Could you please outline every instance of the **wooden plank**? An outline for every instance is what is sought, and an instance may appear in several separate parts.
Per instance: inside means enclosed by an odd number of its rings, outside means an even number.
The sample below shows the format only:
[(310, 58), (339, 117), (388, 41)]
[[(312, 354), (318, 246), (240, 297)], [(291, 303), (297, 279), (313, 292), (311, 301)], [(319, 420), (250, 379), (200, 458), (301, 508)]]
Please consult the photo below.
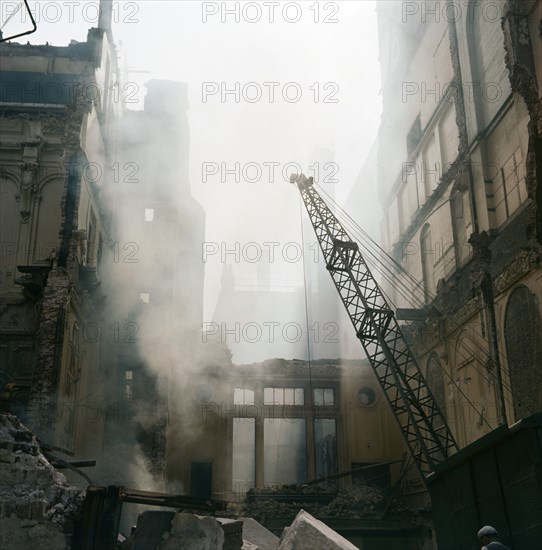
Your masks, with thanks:
[(122, 509), (122, 500), (120, 499), (121, 487), (115, 486), (108, 486), (106, 490), (104, 501), (103, 510), (96, 540), (95, 550), (116, 550), (117, 546), (117, 541), (119, 526)]

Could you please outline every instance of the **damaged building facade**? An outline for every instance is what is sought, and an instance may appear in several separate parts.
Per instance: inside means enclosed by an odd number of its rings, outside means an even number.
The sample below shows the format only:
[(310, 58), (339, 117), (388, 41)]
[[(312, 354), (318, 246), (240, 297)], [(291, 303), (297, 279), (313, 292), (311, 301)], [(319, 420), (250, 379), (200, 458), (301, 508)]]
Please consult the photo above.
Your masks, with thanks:
[[(170, 81), (149, 81), (143, 110), (128, 110), (132, 102), (122, 97), (123, 83), (106, 1), (98, 27), (89, 30), (86, 43), (73, 41), (67, 47), (2, 43), (0, 49), (2, 69), (0, 155), (2, 253), (0, 291), (1, 406), (31, 427), (43, 445), (60, 449), (72, 460), (96, 459), (96, 466), (84, 469), (94, 482), (116, 484), (142, 489), (163, 489), (166, 485), (166, 454), (175, 452), (174, 436), (169, 451), (166, 447), (167, 433), (179, 413), (177, 389), (169, 381), (192, 360), (202, 320), (203, 296), (203, 267), (200, 256), (205, 221), (203, 210), (190, 193), (188, 173), (187, 85)], [(171, 414), (168, 405), (171, 396), (174, 404)]]
[[(95, 458), (98, 464), (86, 471), (97, 482), (238, 503), (248, 499), (259, 519), (277, 533), (292, 520), (280, 499), (297, 501), (307, 485), (306, 499), (320, 499), (315, 510), (363, 548), (429, 548), (429, 519), (388, 514), (399, 485), (420, 509), (430, 505), (426, 491), (405, 451), (398, 427), (374, 373), (366, 361), (270, 359), (256, 364), (235, 365), (224, 343), (202, 339), (204, 211), (190, 192), (188, 173), (189, 144), (187, 86), (171, 81), (150, 81), (143, 111), (129, 111), (118, 96), (120, 77), (109, 21), (104, 17), (84, 42), (63, 47), (5, 44), (0, 47), (4, 83), (0, 89), (1, 217), (0, 318), (1, 404), (30, 426), (44, 445), (65, 449), (74, 459)], [(385, 214), (382, 233), (385, 248), (414, 278), (397, 268), (398, 285), (389, 289), (429, 384), (461, 448), (504, 423), (512, 423), (542, 409), (542, 331), (541, 98), (541, 0), (476, 1), (462, 3), (462, 17), (449, 17), (454, 2), (378, 2), (384, 109), (378, 144), (378, 177)], [(2, 433), (2, 461), (37, 468), (38, 440), (11, 418)], [(240, 319), (232, 305), (240, 294), (226, 271), (214, 324)], [(23, 500), (14, 507), (2, 505), (2, 518), (35, 521), (45, 508)], [(278, 306), (267, 277), (261, 277), (258, 298), (264, 309)], [(302, 293), (282, 295), (287, 322), (291, 310), (304, 310)], [(176, 518), (172, 538), (182, 532), (183, 518)], [(46, 506), (58, 506), (65, 484)], [(55, 479), (54, 473), (45, 465), (43, 479)], [(362, 496), (349, 501), (343, 489)], [(28, 457), (14, 457), (22, 444)]]
[[(180, 426), (183, 443), (179, 455), (183, 457), (184, 467), (183, 483), (190, 488), (190, 494), (201, 492), (202, 496), (231, 501), (242, 501), (250, 490), (289, 485), (301, 485), (308, 481), (331, 476), (365, 466), (384, 465), (365, 473), (384, 488), (397, 479), (403, 448), (396, 424), (369, 365), (359, 361), (319, 360), (310, 363), (299, 360), (274, 359), (249, 365), (209, 366), (194, 377), (192, 410), (188, 410)], [(364, 474), (360, 471), (351, 476), (335, 479), (323, 484), (335, 487), (361, 482)], [(190, 426), (191, 432), (182, 430), (183, 425)]]
[(301, 507), (361, 548), (432, 548), (428, 517), (397, 505), (399, 483), (408, 462), (397, 423), (368, 361), (322, 359), (311, 361), (276, 359), (245, 365), (227, 363), (227, 348), (222, 347), (222, 360), (216, 348), (214, 357), (193, 374), (184, 413), (176, 427), (179, 442), (172, 466), (187, 495), (229, 502), (228, 513), (234, 517), (249, 516), (278, 535), (293, 521)]
[(110, 239), (111, 201), (106, 167), (114, 157), (116, 149), (116, 131), (122, 105), (106, 92), (118, 81), (117, 56), (106, 21), (102, 21), (102, 27), (89, 30), (87, 43), (72, 43), (66, 47), (1, 44), (0, 52), (3, 75), (1, 106), (2, 126), (0, 145), (2, 157), (1, 184), (2, 271), (0, 284), (1, 316), (3, 403), (30, 425), (47, 444), (56, 445), (78, 455), (92, 452), (102, 441), (105, 404), (103, 400), (102, 337), (105, 328), (102, 310), (103, 295), (99, 283)]
[[(542, 1), (486, 1), (461, 2), (387, 2), (378, 4), (383, 100), (383, 113), (379, 137), (378, 178), (384, 212), (382, 232), (385, 248), (401, 267), (396, 268), (397, 285), (389, 291), (407, 324), (405, 328), (431, 388), (460, 447), (464, 447), (501, 424), (511, 423), (542, 410), (542, 239), (541, 193), (542, 163), (542, 37), (540, 31)], [(413, 475), (407, 490), (417, 492), (421, 487)], [(408, 278), (401, 268), (413, 275)]]

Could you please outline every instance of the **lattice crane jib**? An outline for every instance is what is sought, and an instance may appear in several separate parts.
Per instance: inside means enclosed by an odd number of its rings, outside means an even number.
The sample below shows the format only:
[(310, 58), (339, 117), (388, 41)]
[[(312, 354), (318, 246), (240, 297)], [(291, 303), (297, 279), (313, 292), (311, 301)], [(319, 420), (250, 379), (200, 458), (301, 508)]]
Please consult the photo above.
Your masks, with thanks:
[(435, 466), (457, 451), (456, 442), (444, 418), (404, 337), (393, 312), (386, 300), (377, 282), (371, 273), (357, 245), (350, 237), (315, 189), (313, 185), (313, 178), (306, 178), (303, 174), (291, 176), (291, 182), (297, 184), (322, 251), (328, 269), (375, 374), (398, 422), (404, 439), (424, 480), (434, 470)]

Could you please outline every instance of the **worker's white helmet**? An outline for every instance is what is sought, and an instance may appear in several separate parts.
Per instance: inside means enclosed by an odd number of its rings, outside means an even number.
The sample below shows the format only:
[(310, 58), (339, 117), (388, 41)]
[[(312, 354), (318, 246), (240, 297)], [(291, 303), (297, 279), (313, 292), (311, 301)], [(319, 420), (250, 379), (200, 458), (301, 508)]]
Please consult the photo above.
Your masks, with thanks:
[(481, 528), (478, 533), (478, 538), (485, 536), (493, 537), (497, 537), (499, 535), (498, 534), (495, 528), (491, 526), (488, 525)]

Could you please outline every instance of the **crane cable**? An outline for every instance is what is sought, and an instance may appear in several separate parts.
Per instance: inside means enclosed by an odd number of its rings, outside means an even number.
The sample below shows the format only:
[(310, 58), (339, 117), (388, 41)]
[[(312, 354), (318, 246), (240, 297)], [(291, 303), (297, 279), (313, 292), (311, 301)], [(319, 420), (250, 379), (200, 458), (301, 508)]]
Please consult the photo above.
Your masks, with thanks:
[(2, 31), (9, 22), (20, 10), (23, 5), (24, 1), (20, 0), (20, 1), (16, 8), (8, 17), (5, 21), (0, 27), (0, 31)]
[[(354, 226), (358, 228), (360, 232), (367, 236), (361, 238), (380, 250), (380, 257), (384, 256), (397, 268), (405, 274), (407, 278), (411, 280), (412, 284), (416, 286), (421, 284), (377, 243), (351, 218), (349, 214), (326, 193), (322, 191), (341, 213), (349, 219)], [(392, 276), (396, 278), (391, 282), (389, 278), (382, 270), (378, 264), (380, 260), (376, 259), (374, 265), (375, 269), (397, 290), (396, 282), (403, 285), (404, 288), (407, 289), (408, 295), (399, 290), (398, 293), (408, 302), (417, 301), (419, 308), (425, 307), (425, 302), (415, 298), (414, 293), (399, 277), (392, 272)], [(484, 361), (484, 357), (480, 357), (476, 351), (467, 347), (464, 342), (464, 339), (461, 339), (458, 347), (462, 347), (470, 356), (474, 356), (482, 365)], [(522, 397), (533, 398), (529, 393), (513, 391), (510, 385), (502, 380), (502, 385), (515, 398)], [(490, 384), (492, 383), (491, 375), (487, 374), (476, 367), (473, 368), (484, 380)], [(485, 357), (486, 361), (491, 359), (489, 352), (481, 347), (479, 343), (473, 340), (473, 342), (479, 350)], [(472, 331), (480, 340), (485, 340), (484, 336), (477, 332), (475, 327), (472, 327)], [(531, 414), (535, 412), (521, 399), (522, 406)], [(499, 357), (506, 362), (507, 358), (503, 353), (499, 351)], [(505, 397), (505, 401), (513, 407), (515, 403)], [(434, 293), (429, 293), (431, 300), (436, 297)], [(393, 300), (389, 299), (390, 303), (396, 307)], [(454, 330), (459, 327), (452, 327)]]
[(314, 414), (314, 395), (312, 383), (311, 352), (311, 348), (309, 324), (309, 317), (308, 296), (305, 254), (305, 245), (303, 221), (303, 203), (301, 195), (299, 193), (300, 221), (301, 234), (302, 256), (303, 277), (304, 293), (305, 314), (306, 322), (307, 350), (309, 382), (309, 397), (311, 405), (311, 410)]
[[(417, 301), (417, 305), (421, 308), (425, 307), (425, 303), (413, 296), (413, 292), (408, 290), (406, 283), (402, 283), (401, 279), (392, 273), (393, 280), (386, 274), (378, 264), (378, 259), (375, 259), (375, 261), (371, 262), (375, 268), (391, 285), (395, 287), (399, 294), (408, 302)], [(418, 286), (419, 284), (410, 273), (401, 266), (390, 256), (384, 251), (381, 248), (378, 244), (374, 242), (370, 243), (379, 248), (385, 256), (398, 267)], [(470, 355), (474, 355), (478, 360), (482, 361), (479, 355), (474, 351), (466, 347), (461, 340), (460, 344)], [(408, 294), (398, 289), (396, 283), (402, 284), (405, 289), (407, 289)], [(490, 378), (486, 378), (484, 374), (479, 371), (477, 371), (486, 381), (491, 382)], [(486, 358), (490, 358), (489, 353), (481, 348), (479, 350), (485, 354)], [(395, 307), (394, 301), (390, 299), (390, 303)], [(483, 338), (479, 333), (475, 333), (478, 337)], [(348, 214), (345, 211), (344, 214), (350, 218)], [(430, 297), (434, 298), (435, 297), (432, 293)], [(335, 203), (335, 204), (339, 209), (341, 207)], [(369, 249), (368, 251), (370, 255), (372, 255)], [(512, 390), (508, 386), (507, 389)], [(354, 221), (351, 222), (356, 225)], [(372, 240), (369, 236), (367, 238)], [(368, 246), (364, 244), (365, 247)]]
[[(334, 205), (337, 215), (342, 214), (361, 234), (362, 244), (369, 256), (368, 261), (391, 286), (408, 302), (418, 304), (421, 308), (425, 307), (425, 303), (415, 296), (415, 289), (421, 285), (411, 274), (392, 257), (365, 231), (351, 217), (339, 204), (323, 190), (319, 191)], [(381, 259), (386, 259), (395, 269), (403, 273), (415, 288), (410, 288), (392, 269), (383, 263)], [(461, 339), (459, 345), (482, 363), (482, 358), (473, 350), (467, 347)], [(491, 375), (481, 371), (477, 366), (473, 369), (488, 383), (492, 383)], [(439, 362), (440, 367), (462, 394), (465, 398), (466, 396), (457, 383)], [(503, 385), (513, 397), (517, 397), (517, 392), (512, 391), (512, 387), (503, 381)], [(478, 343), (474, 342), (485, 357), (491, 359), (488, 351), (481, 348)], [(474, 335), (484, 339), (476, 329), (472, 327)], [(507, 403), (513, 407), (514, 403), (509, 398), (505, 398)], [(521, 399), (523, 407), (532, 413), (528, 406)], [(390, 303), (395, 307), (394, 301), (385, 294)], [(369, 245), (379, 251), (375, 253), (370, 249)], [(435, 298), (434, 293), (429, 293), (431, 300)], [(482, 414), (473, 406), (474, 410), (483, 418)], [(499, 357), (505, 358), (503, 353), (499, 351)]]
[[(469, 398), (459, 385), (444, 368), (439, 362), (438, 364), (440, 368), (446, 375), (457, 389), (464, 399), (479, 416), (482, 421), (489, 429), (494, 429), (487, 420), (484, 415)], [(394, 287), (394, 281), (388, 277), (387, 273), (378, 268), (378, 262), (372, 261), (366, 261), (373, 267)], [(379, 289), (389, 303), (395, 307), (395, 304), (383, 289), (379, 287)], [(328, 196), (326, 197), (334, 203), (333, 199)], [(374, 257), (374, 256), (369, 249), (369, 253)]]

